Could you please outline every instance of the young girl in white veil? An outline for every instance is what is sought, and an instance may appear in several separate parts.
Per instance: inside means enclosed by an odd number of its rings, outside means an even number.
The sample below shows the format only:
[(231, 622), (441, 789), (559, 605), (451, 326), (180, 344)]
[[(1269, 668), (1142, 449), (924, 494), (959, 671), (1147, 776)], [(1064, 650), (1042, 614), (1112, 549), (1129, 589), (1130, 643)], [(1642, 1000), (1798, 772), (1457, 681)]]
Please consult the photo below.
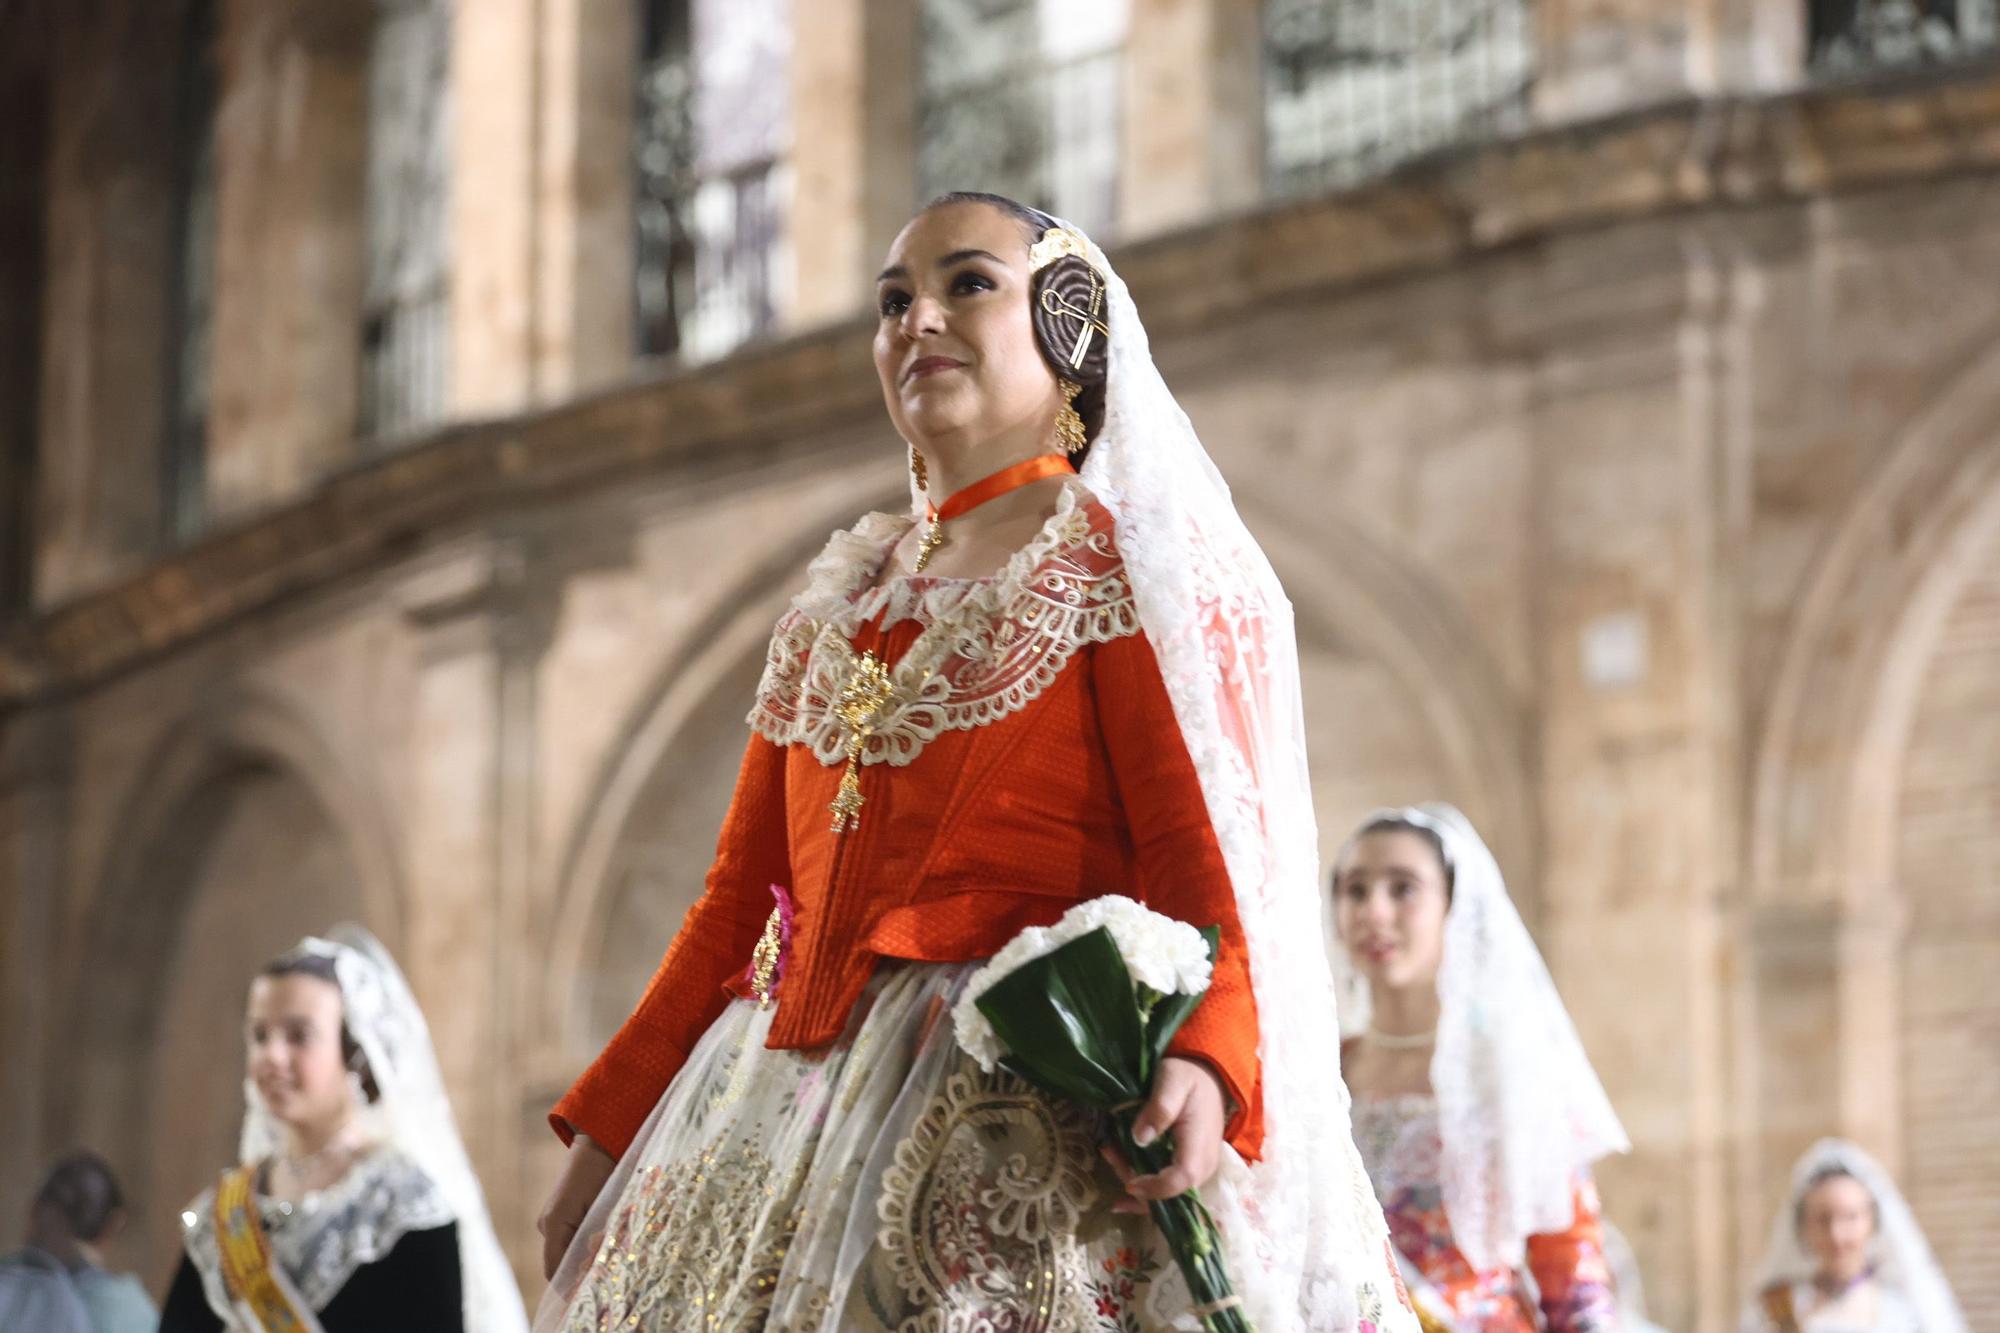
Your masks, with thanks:
[(378, 942), (360, 927), (342, 925), (325, 938), (309, 937), (264, 968), (252, 984), (246, 1027), (248, 1066), (239, 1163), (184, 1211), (185, 1254), (162, 1313), (163, 1333), (523, 1333), (527, 1317), (454, 1122), (423, 1017), (398, 967)]
[(1775, 1217), (1754, 1300), (1743, 1314), (1744, 1333), (1967, 1333), (1967, 1324), (1948, 1283), (1905, 1200), (1881, 1166), (1855, 1144), (1830, 1137), (1817, 1142), (1796, 1164), (1786, 1200)]
[(1379, 811), (1363, 823), (1341, 854), (1332, 879), (1342, 988), (1343, 1070), (1354, 1095), (1356, 1135), (1410, 1287), (1429, 1323), (1467, 1333), (1596, 1333), (1618, 1327), (1617, 1305), (1603, 1243), (1591, 1163), (1629, 1146), (1531, 938), (1509, 898), (1497, 862), (1463, 814), (1446, 804)]

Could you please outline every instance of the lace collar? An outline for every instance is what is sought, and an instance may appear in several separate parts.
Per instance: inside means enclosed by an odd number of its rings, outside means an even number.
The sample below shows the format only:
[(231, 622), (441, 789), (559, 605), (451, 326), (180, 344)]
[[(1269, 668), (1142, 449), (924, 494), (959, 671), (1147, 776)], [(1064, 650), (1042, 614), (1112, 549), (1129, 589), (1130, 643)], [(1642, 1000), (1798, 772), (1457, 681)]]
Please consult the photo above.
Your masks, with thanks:
[[(973, 580), (901, 575), (869, 588), (912, 521), (875, 513), (833, 539), (810, 567), (808, 583), (775, 629), (749, 724), (776, 745), (807, 744), (822, 764), (908, 765), (943, 731), (973, 729), (1017, 713), (1038, 698), (1082, 647), (1140, 633), (1141, 625), (1116, 545), (1110, 514), (1078, 483), (1065, 484), (1054, 514), (995, 576)], [(839, 700), (863, 668), (881, 666), (851, 643), (865, 624), (879, 616), (888, 624), (915, 618), (922, 630), (892, 667), (882, 696), (862, 723), (845, 716)]]
[(995, 575), (958, 578), (900, 572), (872, 588), (895, 548), (914, 525), (913, 517), (880, 512), (868, 513), (851, 529), (834, 533), (820, 555), (809, 564), (806, 587), (792, 600), (792, 608), (817, 624), (832, 627), (851, 637), (864, 623), (883, 615), (886, 626), (908, 618), (934, 623), (956, 616), (974, 597), (989, 609), (1007, 605), (1021, 594), (1047, 559), (1089, 527), (1086, 511), (1095, 501), (1079, 480), (1070, 477), (1062, 486), (1055, 510), (1028, 543), (1015, 552)]
[[(435, 1228), (455, 1221), (454, 1213), (435, 1183), (415, 1162), (396, 1149), (384, 1145), (356, 1162), (339, 1181), (294, 1203), (256, 1196), (256, 1204), (270, 1242), (273, 1261), (282, 1266), (302, 1297), (315, 1311), (323, 1310), (357, 1269), (385, 1258), (406, 1233)], [(209, 1304), (230, 1329), (236, 1317), (222, 1274), (214, 1218), (215, 1188), (210, 1186), (183, 1213), (185, 1250), (200, 1274)]]

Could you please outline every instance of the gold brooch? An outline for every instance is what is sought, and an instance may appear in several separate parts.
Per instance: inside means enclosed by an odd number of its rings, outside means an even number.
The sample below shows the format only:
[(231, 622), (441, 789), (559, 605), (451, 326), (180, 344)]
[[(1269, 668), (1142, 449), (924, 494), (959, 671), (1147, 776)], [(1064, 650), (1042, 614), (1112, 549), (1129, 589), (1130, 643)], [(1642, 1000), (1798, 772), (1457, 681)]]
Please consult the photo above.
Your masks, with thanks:
[(835, 800), (829, 805), (834, 833), (841, 833), (856, 827), (864, 799), (859, 783), (860, 756), (895, 692), (890, 667), (871, 652), (864, 651), (857, 659), (834, 704), (833, 711), (846, 730), (846, 765)]
[(1037, 272), (1060, 258), (1072, 255), (1090, 262), (1090, 243), (1081, 233), (1066, 227), (1051, 227), (1031, 247), (1029, 259), (1031, 273)]

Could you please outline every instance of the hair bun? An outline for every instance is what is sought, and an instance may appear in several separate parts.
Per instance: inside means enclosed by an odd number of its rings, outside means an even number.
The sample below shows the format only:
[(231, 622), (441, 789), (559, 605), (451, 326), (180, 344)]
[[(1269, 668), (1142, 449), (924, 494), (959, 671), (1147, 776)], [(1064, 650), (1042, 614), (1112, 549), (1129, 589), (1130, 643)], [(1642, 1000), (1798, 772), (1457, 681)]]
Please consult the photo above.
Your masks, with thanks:
[(1104, 383), (1108, 369), (1108, 302), (1105, 280), (1086, 260), (1074, 255), (1064, 255), (1034, 273), (1031, 314), (1039, 348), (1057, 376), (1087, 387)]

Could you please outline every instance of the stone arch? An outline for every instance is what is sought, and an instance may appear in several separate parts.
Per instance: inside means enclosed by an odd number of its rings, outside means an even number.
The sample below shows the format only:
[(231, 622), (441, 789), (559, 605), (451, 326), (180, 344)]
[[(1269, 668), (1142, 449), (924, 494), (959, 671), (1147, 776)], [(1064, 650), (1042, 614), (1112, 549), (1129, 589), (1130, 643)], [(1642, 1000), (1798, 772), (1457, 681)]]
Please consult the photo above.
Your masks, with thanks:
[[(1536, 882), (1538, 832), (1529, 798), (1526, 714), (1509, 690), (1499, 664), (1457, 601), (1412, 561), (1371, 538), (1354, 523), (1326, 521), (1325, 512), (1309, 513), (1275, 494), (1238, 491), (1240, 505), (1294, 603), (1302, 656), (1310, 656), (1315, 642), (1341, 641), (1386, 663), (1393, 661), (1410, 718), (1421, 723), (1437, 748), (1440, 789), (1429, 794), (1450, 798), (1464, 809), (1510, 873), (1510, 886), (1531, 922), (1540, 906)], [(1343, 831), (1322, 829), (1322, 842), (1329, 852)], [(1309, 684), (1307, 702), (1309, 731), (1315, 702)]]
[(171, 729), (137, 771), (120, 809), (119, 841), (98, 888), (69, 1005), (78, 1058), (60, 1095), (66, 1103), (57, 1122), (114, 1153), (144, 1203), (135, 1221), (134, 1246), (158, 1268), (172, 1257), (174, 1209), (229, 1158), (239, 1111), (237, 1030), (243, 987), (255, 966), (309, 930), (324, 928), (342, 917), (360, 917), (393, 945), (403, 913), (386, 821), (302, 715), (268, 694), (230, 691)]
[[(545, 1017), (536, 1042), (547, 1068), (568, 1069), (590, 1046), (586, 979), (596, 941), (602, 940), (619, 886), (617, 860), (655, 778), (686, 739), (723, 727), (733, 739), (724, 747), (727, 763), (709, 763), (703, 776), (720, 791), (703, 791), (714, 802), (701, 850), (707, 855), (728, 797), (744, 735), (740, 725), (776, 619), (800, 585), (802, 568), (822, 548), (827, 530), (847, 527), (866, 509), (902, 509), (908, 493), (872, 469), (853, 484), (829, 489), (814, 512), (789, 527), (790, 539), (777, 543), (749, 578), (734, 586), (715, 590), (705, 611), (653, 674), (651, 684), (628, 713), (617, 747), (602, 762), (563, 851), (557, 878), (538, 1013)], [(681, 877), (690, 904), (706, 869), (705, 859)], [(653, 941), (663, 951), (668, 937)]]
[[(1887, 457), (1832, 538), (1787, 636), (1754, 757), (1749, 856), (1753, 891), (1765, 899), (1850, 902), (1893, 885), (1893, 792), (1898, 756), (1937, 632), (1985, 539), (2000, 521), (2000, 391), (2000, 344), (1953, 384)], [(1821, 836), (1829, 824), (1839, 831), (1834, 840)]]
[(1838, 1132), (1857, 1138), (1896, 1169), (1903, 1150), (1903, 1078), (1901, 1005), (1906, 903), (1898, 868), (1902, 788), (1912, 732), (1943, 630), (1978, 562), (2000, 531), (2000, 342), (1974, 356), (1891, 446), (1827, 544), (1786, 637), (1751, 759), (1751, 805), (1746, 844), (1749, 966), (1743, 969), (1743, 1122), (1750, 1132), (1742, 1165), (1742, 1235), (1756, 1236), (1763, 1204), (1792, 1157), (1817, 1133)]
[(2000, 1000), (1990, 981), (2000, 965), (2000, 743), (2000, 533), (1990, 534), (1940, 630), (1910, 721), (1896, 812), (1896, 885), (1904, 904), (1898, 948), (1900, 1024), (1901, 1183), (1973, 1327), (2000, 1325), (2000, 1274), (1988, 1260), (2000, 1238), (2000, 1123)]

